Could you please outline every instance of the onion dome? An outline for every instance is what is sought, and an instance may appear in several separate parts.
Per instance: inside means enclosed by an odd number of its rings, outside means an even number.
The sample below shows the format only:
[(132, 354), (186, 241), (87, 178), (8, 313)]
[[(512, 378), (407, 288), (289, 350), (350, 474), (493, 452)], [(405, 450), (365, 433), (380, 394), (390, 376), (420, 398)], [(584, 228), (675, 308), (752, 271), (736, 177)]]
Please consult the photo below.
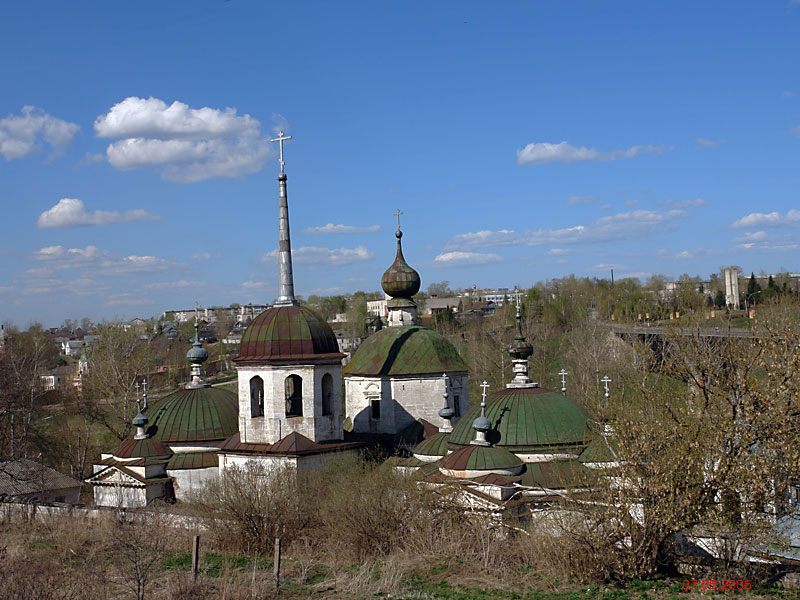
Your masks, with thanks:
[(146, 426), (148, 422), (148, 418), (140, 411), (137, 415), (132, 421), (133, 425), (138, 428)]
[(432, 462), (438, 460), (447, 455), (448, 451), (448, 442), (449, 434), (445, 432), (440, 432), (423, 440), (413, 448), (412, 453), (414, 457), (423, 462)]
[(203, 348), (197, 336), (192, 346), (187, 353), (186, 358), (190, 363), (199, 365), (205, 362), (209, 357), (207, 350)]
[(396, 257), (392, 265), (386, 270), (382, 276), (381, 281), (383, 291), (394, 299), (409, 299), (419, 291), (421, 284), (421, 280), (417, 271), (407, 264), (402, 253), (401, 239), (403, 234), (398, 228), (396, 233), (397, 241), (397, 252)]
[(439, 470), (445, 475), (453, 477), (474, 477), (490, 473), (501, 475), (517, 475), (523, 470), (524, 464), (522, 460), (504, 448), (471, 444), (448, 455), (440, 463)]
[(345, 355), (340, 352), (337, 340), (330, 326), (312, 310), (306, 307), (297, 305), (283, 305), (273, 307), (259, 314), (248, 327), (242, 338), (239, 355), (234, 361), (238, 363), (267, 364), (280, 364), (299, 361), (318, 362), (340, 361)]
[(201, 387), (180, 389), (151, 404), (148, 412), (152, 421), (147, 433), (152, 437), (168, 444), (208, 443), (224, 440), (238, 431), (238, 398), (236, 394), (220, 388)]
[(417, 325), (390, 327), (379, 331), (367, 338), (359, 347), (344, 370), (344, 375), (368, 376), (425, 374), (458, 373), (467, 373), (468, 367), (452, 344), (436, 332)]
[[(587, 444), (587, 413), (581, 406), (559, 393), (540, 387), (507, 388), (491, 394), (487, 400), (485, 415), (492, 426), (486, 437), (493, 445), (504, 447), (516, 453), (532, 453), (560, 449), (580, 452)], [(473, 435), (472, 422), (479, 417), (480, 406), (472, 406), (450, 433), (450, 445), (465, 446), (471, 443)]]

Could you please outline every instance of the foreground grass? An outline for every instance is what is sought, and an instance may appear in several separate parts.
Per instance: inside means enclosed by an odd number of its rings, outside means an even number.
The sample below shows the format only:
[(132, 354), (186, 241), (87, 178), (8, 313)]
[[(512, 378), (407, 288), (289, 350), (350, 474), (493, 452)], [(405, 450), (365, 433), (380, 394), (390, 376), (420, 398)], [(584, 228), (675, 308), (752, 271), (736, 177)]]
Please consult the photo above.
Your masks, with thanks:
[[(489, 567), (452, 557), (400, 554), (365, 563), (339, 562), (336, 556), (297, 552), (282, 561), (280, 598), (376, 599), (497, 600), (624, 600), (710, 598), (797, 598), (797, 592), (752, 583), (754, 589), (728, 592), (692, 592), (683, 590), (682, 578), (630, 582), (622, 586), (599, 585), (544, 576), (528, 568)], [(114, 524), (88, 524), (79, 518), (46, 524), (0, 523), (0, 598), (31, 599), (126, 598), (137, 597), (130, 589), (131, 556), (123, 549), (125, 541), (108, 528)], [(145, 598), (173, 600), (224, 598), (232, 600), (275, 597), (272, 557), (251, 557), (210, 548), (201, 554), (201, 569), (197, 582), (191, 579), (190, 531), (165, 529), (158, 533), (164, 537), (164, 546), (150, 569)], [(201, 538), (201, 543), (213, 547), (212, 541)], [(148, 559), (146, 551), (140, 558)]]

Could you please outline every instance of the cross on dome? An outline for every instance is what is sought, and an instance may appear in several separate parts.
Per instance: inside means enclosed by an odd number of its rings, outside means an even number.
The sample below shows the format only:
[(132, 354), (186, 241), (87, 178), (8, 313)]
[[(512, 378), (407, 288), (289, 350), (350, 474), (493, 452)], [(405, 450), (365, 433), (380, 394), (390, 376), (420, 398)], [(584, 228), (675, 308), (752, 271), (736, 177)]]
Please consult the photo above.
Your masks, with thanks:
[(395, 217), (396, 215), (397, 221), (397, 231), (400, 231), (400, 215), (405, 214), (399, 210), (399, 207), (394, 214)]
[(285, 164), (284, 157), (284, 146), (283, 142), (292, 139), (292, 136), (285, 136), (284, 131), (279, 131), (278, 137), (270, 139), (271, 142), (279, 142), (279, 161), (281, 169), (281, 173), (284, 173), (284, 168)]
[(565, 380), (568, 373), (563, 367), (559, 373), (557, 373), (561, 376), (562, 388), (561, 390), (563, 395), (566, 393), (566, 387)]

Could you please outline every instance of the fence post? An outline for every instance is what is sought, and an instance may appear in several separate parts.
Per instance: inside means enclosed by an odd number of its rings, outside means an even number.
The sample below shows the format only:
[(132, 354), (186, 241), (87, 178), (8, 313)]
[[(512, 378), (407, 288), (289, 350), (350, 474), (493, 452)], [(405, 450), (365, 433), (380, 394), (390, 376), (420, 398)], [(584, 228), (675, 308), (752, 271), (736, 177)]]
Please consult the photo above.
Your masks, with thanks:
[(280, 572), (281, 550), (281, 538), (276, 537), (274, 543), (274, 580), (276, 592), (280, 587)]
[(194, 535), (192, 543), (192, 574), (193, 580), (196, 580), (197, 578), (199, 567), (199, 547), (200, 535)]

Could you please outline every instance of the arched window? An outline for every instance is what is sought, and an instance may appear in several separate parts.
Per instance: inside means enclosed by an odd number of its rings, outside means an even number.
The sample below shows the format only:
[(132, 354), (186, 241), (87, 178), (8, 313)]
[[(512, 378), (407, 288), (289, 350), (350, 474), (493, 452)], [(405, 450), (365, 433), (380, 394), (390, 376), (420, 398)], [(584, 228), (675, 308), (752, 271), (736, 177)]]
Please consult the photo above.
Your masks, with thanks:
[(286, 378), (285, 383), (286, 417), (297, 417), (303, 415), (302, 402), (302, 378), (297, 375), (291, 375)]
[(322, 379), (322, 416), (333, 415), (332, 403), (333, 391), (333, 377), (329, 374), (325, 374)]
[(259, 417), (264, 415), (264, 386), (262, 378), (258, 376), (255, 376), (250, 379), (250, 397), (251, 417)]

